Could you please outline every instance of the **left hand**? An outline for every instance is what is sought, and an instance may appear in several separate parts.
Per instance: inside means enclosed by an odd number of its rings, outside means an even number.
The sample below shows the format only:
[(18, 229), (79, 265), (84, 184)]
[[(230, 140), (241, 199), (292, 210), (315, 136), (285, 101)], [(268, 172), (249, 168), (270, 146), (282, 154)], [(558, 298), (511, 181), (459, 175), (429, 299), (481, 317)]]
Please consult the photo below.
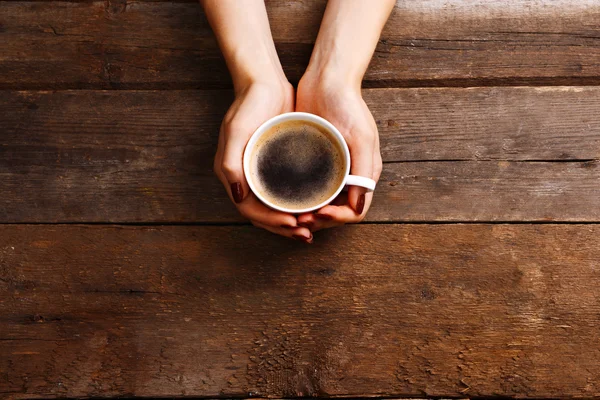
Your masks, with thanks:
[(292, 215), (271, 209), (259, 201), (257, 197), (251, 192), (243, 171), (243, 154), (247, 143), (254, 131), (265, 121), (272, 117), (282, 113), (292, 111), (294, 107), (294, 91), (290, 83), (274, 81), (275, 82), (253, 82), (236, 91), (236, 97), (225, 117), (221, 126), (217, 151), (214, 162), (214, 171), (225, 187), (228, 193), (241, 215), (250, 220), (253, 225), (271, 232), (308, 243), (312, 242), (312, 235), (306, 228), (298, 226), (296, 218)]
[[(380, 152), (378, 130), (374, 119), (366, 104), (362, 98), (359, 85), (353, 85), (343, 81), (335, 74), (313, 74), (307, 71), (298, 86), (296, 101), (296, 111), (307, 112), (321, 116), (336, 126), (345, 139), (349, 147), (351, 158), (351, 174), (371, 178), (378, 182), (382, 169), (382, 160)], [(356, 223), (363, 220), (372, 202), (373, 194), (360, 187), (351, 186), (347, 193), (343, 193), (331, 204), (326, 206), (314, 213), (306, 213), (298, 216), (298, 224), (308, 228), (313, 232), (323, 229), (342, 225), (348, 223)]]

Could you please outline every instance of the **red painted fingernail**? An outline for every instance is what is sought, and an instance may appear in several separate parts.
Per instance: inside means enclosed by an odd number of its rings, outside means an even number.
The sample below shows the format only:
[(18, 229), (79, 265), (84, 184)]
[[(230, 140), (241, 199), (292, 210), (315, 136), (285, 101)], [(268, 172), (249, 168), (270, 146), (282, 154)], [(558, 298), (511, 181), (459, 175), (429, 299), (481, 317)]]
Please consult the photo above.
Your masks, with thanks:
[(328, 221), (333, 219), (333, 217), (329, 215), (325, 214), (321, 214), (317, 213), (316, 212), (315, 217), (321, 220)]
[(308, 222), (300, 222), (302, 223), (298, 223), (298, 226), (306, 228), (310, 230), (312, 228), (312, 224)]
[(356, 213), (360, 215), (361, 214), (362, 214), (364, 209), (365, 203), (365, 194), (361, 194), (358, 199), (356, 207)]
[(296, 228), (295, 226), (284, 224), (280, 225), (281, 228), (290, 228), (288, 229)]
[(291, 236), (296, 240), (301, 241), (308, 244), (312, 244), (313, 240), (313, 237), (312, 232), (309, 238), (306, 237), (301, 235), (297, 235), (295, 234)]
[(237, 182), (231, 184), (231, 191), (233, 198), (236, 203), (238, 203), (242, 202), (243, 198), (243, 192), (241, 183)]

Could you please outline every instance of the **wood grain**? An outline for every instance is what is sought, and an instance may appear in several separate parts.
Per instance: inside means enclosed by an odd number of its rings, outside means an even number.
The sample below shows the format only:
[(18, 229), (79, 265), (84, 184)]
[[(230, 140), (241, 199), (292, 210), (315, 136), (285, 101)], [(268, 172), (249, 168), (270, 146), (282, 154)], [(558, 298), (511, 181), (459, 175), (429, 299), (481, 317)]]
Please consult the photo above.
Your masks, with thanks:
[(379, 184), (374, 205), (368, 217), (369, 221), (582, 221), (594, 222), (600, 220), (600, 162), (552, 163), (501, 162), (442, 162), (387, 164), (382, 179)]
[(600, 117), (597, 112), (600, 107), (600, 90), (596, 87), (498, 87), (488, 88), (478, 88), (372, 89), (363, 90), (363, 95), (377, 122), (380, 135), (383, 159), (388, 162), (405, 161), (440, 160), (586, 160), (600, 159)]
[(365, 396), (512, 396), (544, 398), (592, 397), (600, 395), (600, 350), (599, 246), (599, 225), (452, 225), (370, 225), (341, 228), (317, 236), (313, 247), (245, 227), (0, 226), (0, 392), (10, 398), (103, 396)]
[[(0, 6), (0, 33), (2, 48), (0, 59), (0, 89), (156, 88), (199, 88), (230, 87), (230, 82), (224, 63), (199, 5), (194, 2), (87, 1), (83, 2), (47, 2), (1, 1)], [(420, 2), (399, 0), (383, 33), (365, 80), (366, 86), (464, 86), (530, 84), (598, 84), (600, 80), (600, 49), (597, 44), (600, 33), (600, 8), (596, 0), (549, 0), (532, 2), (523, 0), (499, 1), (476, 0), (452, 1), (431, 0)], [(272, 31), (287, 77), (296, 83), (307, 65), (326, 2), (322, 0), (297, 1), (268, 1)]]
[[(368, 216), (368, 221), (600, 221), (600, 117), (596, 111), (600, 105), (600, 90), (596, 88), (494, 88), (450, 89), (373, 89), (365, 91), (365, 98), (372, 109), (381, 132), (382, 151), (385, 164), (374, 205)], [(242, 222), (212, 172), (212, 162), (219, 122), (231, 99), (230, 93), (218, 91), (87, 91), (42, 92), (0, 92), (0, 222)]]

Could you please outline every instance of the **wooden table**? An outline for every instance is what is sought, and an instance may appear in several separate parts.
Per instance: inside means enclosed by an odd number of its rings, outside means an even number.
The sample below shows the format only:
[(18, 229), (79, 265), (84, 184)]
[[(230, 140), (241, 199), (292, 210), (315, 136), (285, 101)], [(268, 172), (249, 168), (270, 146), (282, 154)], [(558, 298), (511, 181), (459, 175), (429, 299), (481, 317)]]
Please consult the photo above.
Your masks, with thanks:
[[(399, 0), (366, 75), (364, 96), (378, 123), (385, 166), (372, 209), (365, 223), (316, 234), (314, 246), (292, 242), (251, 227), (239, 217), (210, 170), (219, 124), (232, 96), (227, 71), (199, 5), (193, 1), (0, 1), (0, 399), (115, 396), (206, 397), (384, 396), (389, 397), (600, 397), (600, 86), (600, 0)], [(273, 33), (287, 76), (296, 83), (308, 61), (325, 1), (268, 1)]]

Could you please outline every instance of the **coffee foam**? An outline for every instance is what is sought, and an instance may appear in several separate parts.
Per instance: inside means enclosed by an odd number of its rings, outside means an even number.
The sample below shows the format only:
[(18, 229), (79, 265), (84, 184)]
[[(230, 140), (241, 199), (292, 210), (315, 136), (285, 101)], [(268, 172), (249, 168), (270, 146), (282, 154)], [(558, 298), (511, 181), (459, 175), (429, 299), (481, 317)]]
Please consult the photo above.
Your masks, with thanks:
[(279, 206), (290, 209), (300, 209), (313, 207), (325, 201), (332, 196), (343, 182), (346, 167), (344, 153), (340, 145), (330, 132), (316, 124), (304, 121), (289, 121), (276, 125), (263, 134), (254, 147), (251, 157), (251, 169), (252, 179), (260, 194), (269, 201)]

